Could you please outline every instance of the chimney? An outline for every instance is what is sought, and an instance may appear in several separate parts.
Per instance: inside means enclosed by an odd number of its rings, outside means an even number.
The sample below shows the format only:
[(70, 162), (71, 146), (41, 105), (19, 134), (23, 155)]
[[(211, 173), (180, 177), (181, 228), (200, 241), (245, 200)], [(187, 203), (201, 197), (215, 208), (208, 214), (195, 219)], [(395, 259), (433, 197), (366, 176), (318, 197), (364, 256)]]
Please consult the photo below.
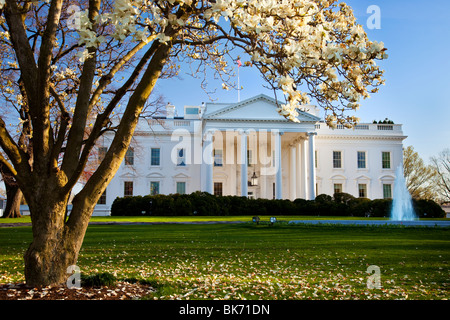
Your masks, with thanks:
[(202, 118), (206, 110), (206, 106), (205, 102), (202, 102), (202, 103), (199, 114), (200, 118)]
[(166, 106), (166, 118), (172, 118), (173, 120), (175, 113), (175, 106), (170, 104), (170, 101)]

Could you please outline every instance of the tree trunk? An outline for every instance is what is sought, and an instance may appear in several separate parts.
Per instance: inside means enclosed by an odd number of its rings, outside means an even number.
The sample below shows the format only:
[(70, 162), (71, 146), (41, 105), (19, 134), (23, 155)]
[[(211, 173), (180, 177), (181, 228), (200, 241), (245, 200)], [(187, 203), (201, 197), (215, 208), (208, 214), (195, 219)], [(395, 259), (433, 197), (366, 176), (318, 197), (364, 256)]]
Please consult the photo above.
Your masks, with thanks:
[(160, 75), (170, 51), (170, 47), (166, 45), (160, 45), (153, 55), (152, 59), (130, 98), (114, 138), (104, 159), (83, 188), (74, 198), (72, 202), (72, 209), (66, 222), (65, 214), (70, 192), (73, 186), (68, 180), (68, 176), (79, 178), (85, 162), (80, 163), (79, 154), (72, 157), (65, 155), (64, 159), (68, 166), (62, 165), (62, 169), (58, 168), (48, 176), (48, 163), (37, 166), (37, 162), (44, 160), (34, 157), (34, 167), (41, 174), (34, 174), (35, 179), (29, 188), (25, 178), (22, 181), (24, 194), (30, 208), (32, 222), (33, 240), (30, 246), (24, 255), (26, 283), (31, 286), (45, 286), (63, 284), (70, 275), (67, 271), (68, 267), (76, 264), (78, 256), (92, 212), (97, 201), (116, 172), (120, 165), (129, 146), (141, 112)]
[[(71, 274), (67, 274), (67, 267), (77, 264), (78, 254), (82, 244), (89, 219), (81, 220), (76, 226), (70, 226), (64, 221), (68, 197), (63, 200), (52, 199), (50, 195), (45, 201), (38, 200), (30, 204), (30, 212), (40, 212), (40, 215), (32, 215), (33, 241), (24, 255), (25, 267), (25, 276), (27, 285), (32, 286), (47, 286), (63, 284)], [(72, 214), (79, 210), (88, 211), (92, 212), (94, 205), (73, 205)]]
[(19, 186), (13, 174), (10, 169), (6, 166), (0, 162), (0, 173), (4, 183), (6, 190), (6, 206), (5, 211), (3, 214), (3, 218), (12, 218), (21, 217), (20, 210), (20, 206), (23, 196), (22, 191)]
[(20, 206), (23, 196), (22, 192), (17, 184), (10, 186), (5, 180), (5, 184), (7, 197), (6, 207), (4, 212), (3, 215), (4, 218), (16, 218), (21, 217), (20, 208)]

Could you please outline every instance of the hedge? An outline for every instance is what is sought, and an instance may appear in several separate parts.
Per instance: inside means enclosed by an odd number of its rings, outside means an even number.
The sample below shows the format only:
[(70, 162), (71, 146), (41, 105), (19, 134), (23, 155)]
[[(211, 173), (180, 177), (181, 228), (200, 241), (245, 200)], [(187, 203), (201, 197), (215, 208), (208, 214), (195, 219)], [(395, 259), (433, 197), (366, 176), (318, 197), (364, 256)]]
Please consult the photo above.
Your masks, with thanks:
[[(288, 200), (254, 199), (238, 196), (217, 196), (204, 192), (195, 192), (191, 194), (152, 195), (116, 198), (111, 207), (111, 216), (189, 216), (193, 215), (206, 216), (271, 215), (338, 216), (373, 217), (389, 217), (392, 201), (388, 199), (380, 199), (372, 200), (364, 198), (356, 198), (346, 193), (337, 193), (333, 197), (323, 194), (317, 196), (315, 200), (296, 199), (292, 201)], [(419, 217), (434, 218), (444, 217), (445, 213), (438, 204), (430, 200), (413, 200), (416, 212)]]

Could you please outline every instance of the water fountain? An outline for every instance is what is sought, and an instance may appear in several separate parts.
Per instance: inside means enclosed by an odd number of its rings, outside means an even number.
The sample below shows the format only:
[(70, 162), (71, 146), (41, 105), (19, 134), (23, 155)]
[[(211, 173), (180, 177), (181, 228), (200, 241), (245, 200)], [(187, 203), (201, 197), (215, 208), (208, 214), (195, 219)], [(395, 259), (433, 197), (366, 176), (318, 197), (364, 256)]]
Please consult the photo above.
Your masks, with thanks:
[(436, 220), (427, 220), (429, 221), (419, 220), (414, 210), (413, 205), (412, 198), (407, 188), (403, 172), (403, 168), (401, 165), (397, 168), (394, 189), (390, 220), (366, 220), (368, 219), (360, 220), (316, 220), (312, 219), (308, 220), (293, 220), (289, 221), (289, 224), (322, 224), (359, 225), (395, 225), (416, 226), (439, 227), (450, 227), (450, 221)]
[(416, 214), (414, 210), (411, 196), (407, 188), (403, 172), (403, 166), (399, 165), (396, 171), (396, 175), (394, 187), (393, 199), (390, 219), (394, 221), (412, 221), (417, 218)]

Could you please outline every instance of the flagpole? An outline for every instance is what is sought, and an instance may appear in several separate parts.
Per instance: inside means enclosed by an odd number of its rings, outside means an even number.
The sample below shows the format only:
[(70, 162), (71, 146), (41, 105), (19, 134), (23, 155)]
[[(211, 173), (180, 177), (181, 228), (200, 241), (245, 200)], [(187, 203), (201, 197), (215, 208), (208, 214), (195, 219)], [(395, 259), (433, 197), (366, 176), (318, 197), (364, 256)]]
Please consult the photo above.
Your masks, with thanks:
[(240, 80), (239, 71), (240, 67), (238, 65), (238, 102), (240, 102)]
[(241, 90), (240, 83), (240, 73), (239, 75), (240, 68), (242, 64), (239, 58), (239, 56), (237, 61), (238, 67), (238, 102), (240, 102), (240, 88)]

